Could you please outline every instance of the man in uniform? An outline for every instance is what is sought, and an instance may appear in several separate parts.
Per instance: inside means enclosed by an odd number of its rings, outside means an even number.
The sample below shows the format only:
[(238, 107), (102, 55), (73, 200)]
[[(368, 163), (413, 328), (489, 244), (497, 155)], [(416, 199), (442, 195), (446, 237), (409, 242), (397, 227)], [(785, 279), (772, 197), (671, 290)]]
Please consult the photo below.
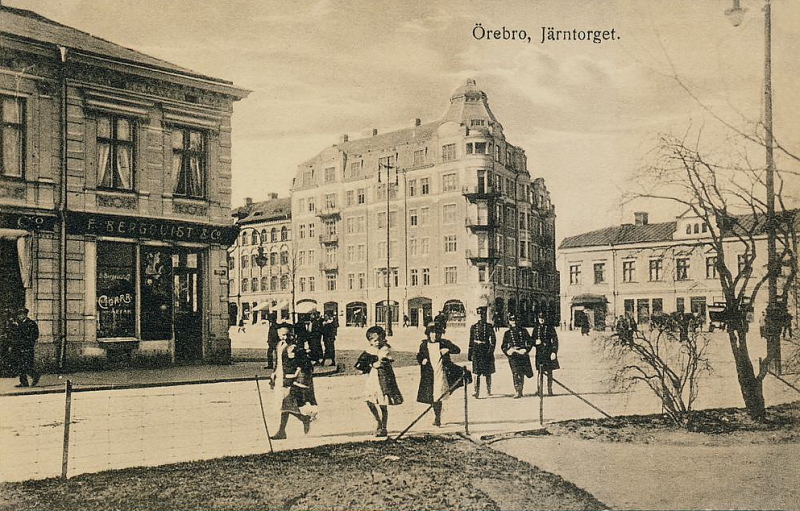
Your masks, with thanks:
[(335, 313), (329, 310), (325, 315), (322, 325), (322, 335), (324, 347), (323, 359), (322, 363), (324, 366), (324, 360), (331, 360), (331, 366), (336, 366), (335, 343), (337, 336), (339, 323)]
[(18, 374), (20, 383), (15, 387), (29, 387), (28, 374), (32, 379), (30, 383), (34, 387), (38, 384), (40, 377), (34, 366), (34, 348), (39, 336), (39, 330), (37, 324), (27, 316), (29, 311), (24, 307), (19, 309), (12, 325), (11, 332), (12, 340), (15, 352), (13, 357), (16, 362), (16, 373)]
[(516, 318), (513, 314), (509, 314), (508, 319), (510, 326), (504, 335), (501, 350), (508, 358), (513, 380), (515, 392), (515, 398), (521, 398), (523, 390), (525, 377), (529, 378), (533, 378), (533, 370), (529, 354), (533, 346), (531, 339), (527, 331), (523, 328), (519, 326)]
[(481, 376), (485, 376), (487, 395), (491, 395), (491, 389), (492, 375), (495, 371), (494, 353), (496, 345), (496, 337), (493, 325), (487, 322), (487, 307), (483, 306), (476, 309), (480, 319), (470, 329), (470, 337), (468, 353), (468, 360), (473, 362), (473, 371), (476, 376), (474, 397), (479, 398)]

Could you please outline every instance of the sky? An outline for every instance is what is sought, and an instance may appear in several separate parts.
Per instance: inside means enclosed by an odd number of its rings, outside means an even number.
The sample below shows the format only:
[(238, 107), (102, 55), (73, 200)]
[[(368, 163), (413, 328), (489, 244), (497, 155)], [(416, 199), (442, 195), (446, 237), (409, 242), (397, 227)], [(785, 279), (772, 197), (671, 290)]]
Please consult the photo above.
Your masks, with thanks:
[[(734, 28), (724, 16), (733, 0), (527, 0), (479, 1), (407, 0), (402, 2), (325, 0), (281, 2), (270, 0), (3, 0), (4, 5), (33, 10), (51, 19), (198, 72), (231, 81), (253, 92), (233, 108), (233, 206), (241, 205), (247, 197), (263, 201), (271, 191), (287, 196), (298, 165), (348, 133), (351, 139), (410, 126), (414, 117), (430, 123), (445, 113), (451, 92), (471, 77), (486, 94), (508, 140), (526, 151), (531, 176), (545, 179), (557, 212), (557, 239), (633, 220), (633, 211), (649, 211), (651, 222), (669, 221), (681, 212), (673, 206), (643, 201), (624, 203), (620, 198), (631, 189), (632, 177), (652, 160), (658, 134), (690, 135), (705, 151), (724, 152), (730, 143), (742, 145), (755, 165), (763, 161), (763, 148), (743, 145), (721, 121), (748, 132), (763, 116), (764, 50), (763, 0), (740, 0), (746, 11), (742, 25)], [(800, 1), (772, 0), (772, 49), (775, 135), (784, 146), (800, 150)], [(541, 43), (542, 26), (563, 30), (615, 30), (618, 40), (601, 42), (559, 41)], [(532, 42), (477, 39), (472, 34), (478, 22), (486, 29), (526, 30)], [(793, 203), (800, 197), (800, 177), (786, 189)], [(797, 162), (778, 157), (778, 168), (797, 171)]]

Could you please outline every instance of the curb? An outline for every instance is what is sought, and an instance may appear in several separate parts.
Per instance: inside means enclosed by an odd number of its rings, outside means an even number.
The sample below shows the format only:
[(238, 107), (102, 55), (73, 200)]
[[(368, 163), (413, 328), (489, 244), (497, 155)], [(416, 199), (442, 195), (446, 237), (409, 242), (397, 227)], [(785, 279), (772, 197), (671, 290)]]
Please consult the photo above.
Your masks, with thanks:
[[(175, 386), (226, 383), (249, 381), (253, 381), (256, 375), (261, 379), (266, 379), (269, 375), (262, 375), (258, 374), (253, 376), (241, 376), (225, 378), (207, 379), (196, 379), (166, 382), (133, 383), (127, 384), (87, 384), (73, 383), (72, 392), (84, 392), (106, 390), (125, 390), (141, 388), (171, 387)], [(43, 388), (0, 393), (0, 397), (5, 397), (56, 394), (64, 394), (64, 389), (60, 386), (57, 388)], [(313, 377), (325, 377), (334, 375), (338, 373), (340, 369), (338, 365), (336, 367), (326, 366), (318, 371), (314, 371)]]

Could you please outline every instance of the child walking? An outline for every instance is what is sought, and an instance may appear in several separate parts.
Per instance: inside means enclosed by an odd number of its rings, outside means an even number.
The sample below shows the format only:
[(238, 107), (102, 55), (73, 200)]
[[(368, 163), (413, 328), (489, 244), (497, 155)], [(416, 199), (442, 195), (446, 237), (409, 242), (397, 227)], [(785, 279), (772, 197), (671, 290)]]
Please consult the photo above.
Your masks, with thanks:
[(367, 330), (366, 335), (370, 347), (360, 355), (355, 367), (363, 373), (368, 375), (365, 386), (365, 399), (368, 407), (375, 419), (377, 424), (375, 437), (387, 437), (388, 405), (398, 405), (403, 403), (403, 397), (398, 387), (392, 365), (391, 346), (387, 343), (384, 329), (379, 326), (372, 326)]

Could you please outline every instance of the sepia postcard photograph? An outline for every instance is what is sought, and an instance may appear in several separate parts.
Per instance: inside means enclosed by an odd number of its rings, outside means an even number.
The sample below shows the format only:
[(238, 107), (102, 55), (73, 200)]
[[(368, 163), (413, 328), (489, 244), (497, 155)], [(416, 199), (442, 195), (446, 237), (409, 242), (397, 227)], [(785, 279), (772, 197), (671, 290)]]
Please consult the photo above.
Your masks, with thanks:
[(794, 0), (296, 0), (0, 0), (0, 511), (413, 510), (800, 510), (800, 3)]

